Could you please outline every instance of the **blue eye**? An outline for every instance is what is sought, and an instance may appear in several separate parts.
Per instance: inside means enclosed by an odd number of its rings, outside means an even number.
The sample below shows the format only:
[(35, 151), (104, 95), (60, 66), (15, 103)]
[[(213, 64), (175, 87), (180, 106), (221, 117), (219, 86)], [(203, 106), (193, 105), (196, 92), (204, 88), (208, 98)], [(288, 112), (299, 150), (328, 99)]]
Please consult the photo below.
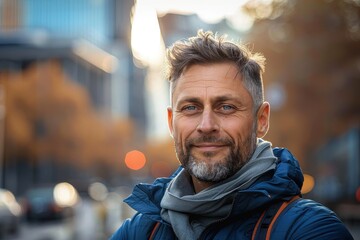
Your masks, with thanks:
[(188, 111), (192, 111), (197, 110), (197, 107), (192, 105), (191, 106), (187, 106), (183, 108), (183, 110)]
[(218, 112), (222, 114), (231, 114), (235, 112), (236, 112), (236, 107), (232, 105), (226, 104), (221, 105), (218, 109)]
[(224, 110), (233, 110), (234, 108), (232, 106), (228, 105), (223, 105), (222, 108)]

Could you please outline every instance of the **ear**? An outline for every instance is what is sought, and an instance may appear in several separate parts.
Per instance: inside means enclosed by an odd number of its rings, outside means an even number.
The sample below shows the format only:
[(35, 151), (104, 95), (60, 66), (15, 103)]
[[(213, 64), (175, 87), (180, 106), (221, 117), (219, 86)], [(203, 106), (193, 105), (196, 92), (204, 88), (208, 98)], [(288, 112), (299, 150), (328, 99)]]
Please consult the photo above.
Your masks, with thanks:
[(260, 107), (257, 113), (257, 137), (259, 138), (263, 138), (266, 134), (269, 128), (270, 110), (270, 105), (268, 102), (264, 102)]
[(171, 137), (173, 137), (173, 120), (172, 122), (173, 118), (173, 112), (171, 107), (169, 107), (167, 108), (168, 122), (168, 126), (170, 133)]

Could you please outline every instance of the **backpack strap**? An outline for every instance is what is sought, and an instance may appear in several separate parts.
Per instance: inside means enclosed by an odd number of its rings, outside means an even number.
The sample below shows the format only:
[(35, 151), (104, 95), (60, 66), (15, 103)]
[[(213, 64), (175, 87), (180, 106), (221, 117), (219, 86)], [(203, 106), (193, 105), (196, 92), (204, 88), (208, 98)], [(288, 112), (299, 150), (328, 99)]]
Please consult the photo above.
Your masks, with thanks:
[(296, 200), (300, 198), (301, 197), (297, 195), (293, 197), (288, 201), (280, 201), (272, 205), (263, 212), (259, 218), (256, 224), (252, 234), (252, 240), (259, 239), (264, 239), (269, 240), (271, 235), (271, 232), (275, 222), (282, 212), (286, 209), (289, 204)]
[(290, 204), (296, 200), (300, 198), (301, 197), (297, 195), (293, 197), (288, 201), (283, 202), (283, 203), (280, 208), (277, 212), (275, 216), (273, 218), (268, 229), (266, 236), (266, 240), (269, 240), (270, 238), (271, 232), (274, 225), (274, 224), (280, 215), (289, 205)]
[(159, 228), (160, 224), (160, 222), (156, 222), (156, 224), (154, 226), (150, 236), (149, 239), (150, 240), (154, 239), (156, 233), (158, 228)]

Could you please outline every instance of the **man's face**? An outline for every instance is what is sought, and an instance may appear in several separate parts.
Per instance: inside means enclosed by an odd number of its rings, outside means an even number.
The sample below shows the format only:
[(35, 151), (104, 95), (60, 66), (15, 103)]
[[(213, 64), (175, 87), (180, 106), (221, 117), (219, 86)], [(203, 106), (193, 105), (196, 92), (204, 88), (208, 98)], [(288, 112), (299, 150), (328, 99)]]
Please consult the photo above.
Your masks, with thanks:
[(208, 182), (218, 182), (231, 176), (239, 170), (247, 161), (255, 149), (258, 125), (257, 118), (254, 114), (252, 97), (243, 85), (241, 78), (235, 65), (227, 63), (218, 63), (205, 65), (193, 65), (184, 72), (177, 81), (172, 97), (172, 108), (168, 109), (169, 127), (175, 143), (176, 152), (179, 160), (185, 169), (194, 177), (201, 181)]

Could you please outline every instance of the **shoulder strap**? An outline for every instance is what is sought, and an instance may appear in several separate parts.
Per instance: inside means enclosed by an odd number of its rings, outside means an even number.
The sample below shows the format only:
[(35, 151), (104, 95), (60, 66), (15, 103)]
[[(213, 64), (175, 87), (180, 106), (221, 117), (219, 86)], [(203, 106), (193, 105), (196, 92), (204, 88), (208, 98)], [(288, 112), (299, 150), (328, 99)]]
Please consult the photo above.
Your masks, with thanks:
[(269, 208), (265, 210), (259, 218), (256, 224), (252, 234), (252, 240), (259, 239), (264, 239), (269, 240), (271, 235), (271, 232), (275, 222), (282, 212), (286, 209), (289, 204), (296, 200), (301, 198), (297, 195), (293, 197), (288, 201), (279, 202), (275, 204), (270, 206)]
[(269, 240), (270, 238), (271, 232), (275, 222), (280, 215), (289, 205), (290, 204), (296, 200), (300, 198), (301, 197), (297, 195), (293, 197), (288, 201), (283, 202), (283, 203), (280, 208), (277, 212), (275, 216), (273, 218), (267, 231), (266, 238), (266, 240)]
[(156, 224), (155, 224), (150, 236), (149, 239), (150, 240), (154, 239), (156, 232), (160, 224), (160, 222), (156, 222)]

